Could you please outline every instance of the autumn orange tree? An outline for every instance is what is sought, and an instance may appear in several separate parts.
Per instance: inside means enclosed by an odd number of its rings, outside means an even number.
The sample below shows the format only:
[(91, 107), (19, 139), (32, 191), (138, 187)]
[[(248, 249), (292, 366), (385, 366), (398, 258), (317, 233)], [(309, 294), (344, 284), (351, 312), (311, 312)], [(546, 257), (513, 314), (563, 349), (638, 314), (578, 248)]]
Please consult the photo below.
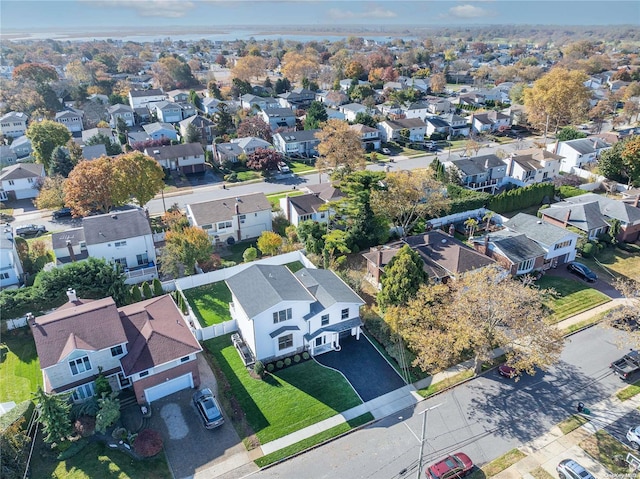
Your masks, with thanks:
[(238, 78), (245, 81), (249, 81), (255, 77), (256, 80), (265, 75), (266, 62), (265, 59), (259, 56), (249, 55), (248, 56), (242, 57), (237, 60), (231, 72), (234, 78)]
[(164, 172), (162, 168), (156, 160), (140, 152), (136, 151), (118, 156), (113, 160), (116, 177), (117, 190), (115, 193), (117, 198), (126, 198), (131, 200), (141, 207), (150, 201), (157, 194), (161, 191), (164, 186)]
[(304, 78), (312, 79), (317, 77), (320, 69), (320, 63), (317, 51), (311, 48), (308, 48), (302, 53), (295, 51), (290, 51), (285, 54), (282, 60), (282, 66), (281, 70), (283, 75), (284, 76), (294, 82)]
[(263, 254), (268, 255), (275, 255), (278, 251), (282, 245), (283, 241), (282, 237), (276, 233), (271, 231), (263, 231), (261, 235), (257, 241), (257, 247)]
[(385, 314), (385, 319), (395, 331), (402, 336), (417, 356), (414, 365), (425, 371), (435, 371), (444, 369), (467, 357), (470, 352), (473, 356), (475, 371), (480, 372), (483, 363), (491, 359), (491, 353), (496, 348), (502, 348), (507, 356), (507, 363), (518, 371), (533, 374), (536, 367), (545, 369), (557, 361), (563, 346), (562, 332), (549, 321), (549, 311), (544, 304), (553, 291), (538, 288), (529, 281), (511, 278), (501, 269), (489, 267), (465, 274), (446, 284), (423, 285), (414, 299), (409, 300), (405, 306), (390, 307)]
[(374, 212), (386, 218), (405, 235), (409, 234), (418, 221), (431, 217), (436, 217), (449, 209), (450, 201), (444, 194), (445, 189), (443, 184), (435, 178), (433, 170), (428, 169), (409, 170), (388, 173), (384, 181), (384, 187), (372, 191), (370, 198), (371, 207)]
[(55, 68), (49, 65), (38, 63), (23, 63), (15, 68), (12, 73), (13, 79), (23, 81), (32, 82), (38, 84), (42, 84), (57, 81), (59, 77)]
[(213, 252), (213, 245), (209, 236), (205, 231), (197, 227), (188, 227), (181, 229), (175, 229), (167, 232), (165, 239), (166, 245), (163, 251), (160, 259), (161, 265), (161, 273), (175, 277), (183, 275), (191, 275), (195, 273), (195, 267), (196, 263), (204, 262), (210, 259)]
[(363, 170), (366, 164), (365, 153), (358, 133), (350, 128), (346, 121), (335, 119), (329, 119), (320, 131), (315, 134), (316, 138), (320, 140), (318, 147), (319, 157), (316, 162), (316, 166), (319, 171), (332, 170), (339, 176), (343, 176), (357, 170)]
[(65, 199), (64, 186), (66, 179), (59, 175), (53, 175), (45, 178), (41, 187), (38, 195), (34, 202), (38, 209), (55, 209), (62, 208), (65, 204)]

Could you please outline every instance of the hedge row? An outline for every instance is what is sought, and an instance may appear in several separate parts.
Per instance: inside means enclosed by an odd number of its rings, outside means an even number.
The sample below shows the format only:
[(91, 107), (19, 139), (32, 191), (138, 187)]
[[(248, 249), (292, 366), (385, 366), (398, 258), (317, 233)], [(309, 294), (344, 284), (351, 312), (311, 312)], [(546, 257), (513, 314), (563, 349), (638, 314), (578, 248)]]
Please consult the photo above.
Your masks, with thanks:
[(487, 208), (497, 213), (504, 213), (527, 208), (532, 206), (541, 205), (544, 200), (550, 201), (554, 197), (555, 189), (554, 185), (550, 183), (540, 183), (510, 190), (509, 190), (492, 197)]
[(4, 432), (4, 431), (21, 418), (25, 419), (24, 425), (27, 425), (33, 413), (35, 406), (34, 402), (30, 400), (26, 400), (16, 405), (16, 407), (0, 417), (0, 433)]

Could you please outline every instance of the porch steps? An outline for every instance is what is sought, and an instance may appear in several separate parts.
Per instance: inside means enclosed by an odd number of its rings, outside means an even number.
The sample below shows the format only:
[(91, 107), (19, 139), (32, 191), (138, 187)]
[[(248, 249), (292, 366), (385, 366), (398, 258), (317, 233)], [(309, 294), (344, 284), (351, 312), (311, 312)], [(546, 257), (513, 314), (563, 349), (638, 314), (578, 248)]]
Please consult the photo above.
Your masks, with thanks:
[(121, 411), (127, 408), (138, 405), (135, 395), (121, 395), (120, 400), (120, 409)]

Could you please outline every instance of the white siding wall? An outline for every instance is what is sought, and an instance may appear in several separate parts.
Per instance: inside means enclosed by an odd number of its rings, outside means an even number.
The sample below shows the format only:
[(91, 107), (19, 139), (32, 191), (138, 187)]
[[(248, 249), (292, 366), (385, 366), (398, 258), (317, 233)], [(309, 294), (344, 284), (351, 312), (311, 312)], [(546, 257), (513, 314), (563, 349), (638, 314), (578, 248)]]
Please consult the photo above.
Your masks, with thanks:
[[(279, 304), (253, 318), (255, 333), (256, 348), (254, 351), (258, 359), (262, 359), (277, 356), (285, 355), (304, 345), (303, 337), (307, 332), (307, 324), (302, 317), (310, 312), (310, 302), (300, 302), (288, 301)], [(288, 308), (292, 308), (292, 319), (274, 324), (273, 319), (273, 313)], [(288, 334), (293, 334), (293, 348), (284, 350), (278, 350), (278, 337)], [(300, 331), (287, 331), (272, 339), (270, 333), (284, 326), (298, 326)]]
[(232, 294), (232, 301), (235, 307), (231, 312), (233, 317), (236, 321), (237, 328), (240, 332), (242, 337), (247, 345), (252, 351), (256, 351), (255, 336), (253, 327), (253, 323), (243, 309), (239, 305), (237, 298)]
[(126, 258), (128, 268), (133, 268), (138, 266), (137, 259), (137, 254), (142, 254), (146, 252), (149, 260), (155, 262), (156, 258), (155, 253), (155, 249), (151, 235), (147, 235), (134, 238), (127, 238), (125, 246), (116, 247), (114, 242), (104, 243), (91, 245), (87, 245), (87, 250), (90, 257), (103, 258), (107, 261), (123, 258)]
[[(34, 198), (38, 196), (39, 192), (36, 188), (37, 182), (37, 178), (33, 177), (31, 178), (24, 178), (12, 180), (7, 180), (2, 181), (2, 187), (5, 192), (14, 191), (17, 199)], [(13, 181), (13, 184), (9, 184), (9, 181)]]
[[(119, 357), (112, 357), (110, 348), (98, 351), (84, 351), (76, 350), (57, 364), (43, 370), (49, 379), (50, 384), (53, 389), (90, 377), (98, 373), (98, 366), (102, 366), (104, 371), (121, 366), (120, 365)], [(82, 373), (75, 375), (72, 374), (69, 364), (69, 360), (83, 357), (88, 355), (91, 365), (91, 369)]]

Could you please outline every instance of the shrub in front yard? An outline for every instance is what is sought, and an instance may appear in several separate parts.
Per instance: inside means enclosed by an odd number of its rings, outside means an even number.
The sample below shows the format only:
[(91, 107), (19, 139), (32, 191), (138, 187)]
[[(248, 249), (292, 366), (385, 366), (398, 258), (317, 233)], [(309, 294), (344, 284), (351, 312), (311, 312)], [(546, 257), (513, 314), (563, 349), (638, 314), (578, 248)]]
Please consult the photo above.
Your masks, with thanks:
[(288, 357), (284, 359), (284, 362), (285, 366), (290, 366), (292, 361), (291, 362), (291, 358)]
[(264, 364), (260, 361), (259, 360), (255, 362), (254, 367), (254, 373), (260, 377), (261, 378), (263, 377), (265, 370)]
[(274, 364), (273, 363), (269, 363), (266, 368), (268, 372), (273, 372), (275, 368)]
[(134, 451), (139, 455), (143, 457), (151, 457), (156, 455), (162, 450), (163, 446), (162, 438), (159, 432), (151, 429), (145, 429), (139, 433), (134, 442)]
[(299, 363), (301, 359), (300, 355), (296, 354), (293, 358), (293, 360), (295, 363)]
[(276, 363), (276, 367), (281, 370), (284, 365), (283, 361), (279, 360)]
[(89, 443), (89, 442), (86, 438), (83, 438), (71, 443), (70, 446), (60, 453), (56, 458), (61, 461), (68, 459), (74, 456), (83, 450)]
[(88, 437), (95, 433), (96, 418), (88, 415), (81, 415), (74, 423), (74, 431), (83, 437)]
[(305, 351), (304, 353), (303, 351), (302, 357), (304, 360), (308, 360), (310, 357), (309, 353)]

